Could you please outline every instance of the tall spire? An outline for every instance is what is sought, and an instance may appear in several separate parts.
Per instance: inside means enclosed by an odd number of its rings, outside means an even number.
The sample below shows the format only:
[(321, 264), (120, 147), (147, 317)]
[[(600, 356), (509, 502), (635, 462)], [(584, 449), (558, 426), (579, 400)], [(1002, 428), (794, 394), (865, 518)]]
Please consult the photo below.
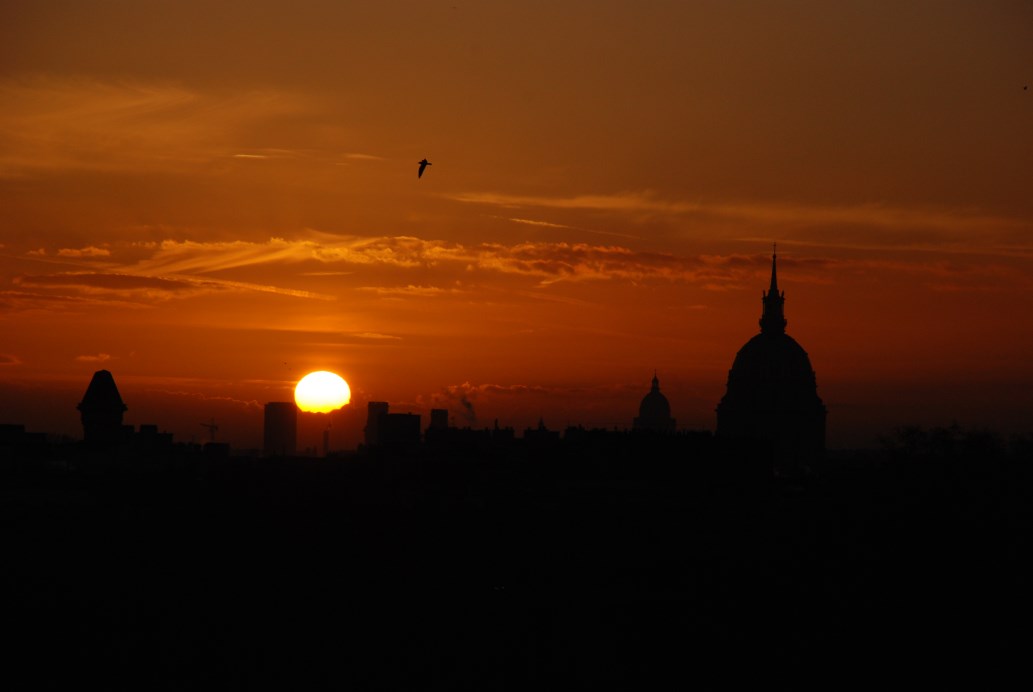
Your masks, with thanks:
[(773, 334), (784, 333), (787, 322), (784, 316), (784, 292), (779, 291), (777, 283), (777, 246), (773, 244), (771, 278), (769, 290), (762, 294), (763, 313), (759, 322), (762, 333), (769, 333)]

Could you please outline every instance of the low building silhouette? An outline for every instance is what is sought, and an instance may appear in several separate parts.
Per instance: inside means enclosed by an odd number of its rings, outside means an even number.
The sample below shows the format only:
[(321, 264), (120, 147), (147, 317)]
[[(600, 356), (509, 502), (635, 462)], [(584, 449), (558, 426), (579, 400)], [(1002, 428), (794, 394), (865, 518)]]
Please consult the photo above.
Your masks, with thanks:
[(559, 445), (561, 439), (559, 430), (550, 430), (545, 426), (544, 419), (540, 417), (538, 424), (536, 428), (525, 428), (523, 438), (528, 447), (534, 449), (550, 449)]
[(421, 441), (421, 415), (412, 413), (386, 413), (379, 416), (379, 445), (389, 447), (408, 447), (419, 445)]
[[(431, 424), (425, 431), (424, 441), (427, 447), (432, 448), (438, 451), (448, 450), (469, 452), (473, 450), (479, 450), (483, 452), (494, 451), (511, 448), (516, 438), (514, 427), (500, 427), (498, 419), (494, 419), (493, 428), (484, 428), (476, 429), (468, 427), (460, 428), (446, 425), (442, 427)], [(442, 409), (433, 409), (432, 414), (436, 411), (448, 412)]]
[(665, 432), (674, 432), (676, 428), (676, 421), (671, 416), (670, 405), (665, 395), (660, 392), (658, 376), (654, 373), (650, 392), (645, 395), (640, 404), (638, 417), (634, 418), (633, 429), (637, 431)]
[(10, 446), (12, 447), (22, 445), (26, 437), (27, 433), (24, 424), (0, 424), (0, 447)]
[(159, 426), (155, 424), (140, 424), (137, 432), (134, 437), (134, 444), (138, 449), (145, 450), (166, 450), (170, 449), (173, 443), (173, 434), (166, 432), (159, 432)]
[(449, 417), (447, 409), (442, 409), (436, 408), (430, 410), (430, 421), (428, 430), (446, 430), (449, 426)]
[(419, 445), (422, 437), (421, 430), (421, 415), (409, 413), (390, 413), (388, 402), (370, 401), (367, 405), (367, 421), (364, 429), (365, 443), (367, 447), (390, 447), (395, 448)]
[(795, 469), (821, 457), (825, 450), (826, 408), (817, 393), (815, 374), (806, 351), (785, 332), (787, 323), (784, 314), (785, 293), (778, 290), (776, 265), (777, 257), (773, 252), (769, 291), (762, 294), (761, 332), (752, 338), (738, 351), (728, 376), (726, 392), (716, 409), (717, 421), (716, 433), (719, 437), (759, 442), (771, 452), (776, 467)]
[(48, 450), (48, 442), (46, 433), (36, 432), (27, 432), (23, 424), (0, 424), (0, 459), (6, 460), (39, 456)]

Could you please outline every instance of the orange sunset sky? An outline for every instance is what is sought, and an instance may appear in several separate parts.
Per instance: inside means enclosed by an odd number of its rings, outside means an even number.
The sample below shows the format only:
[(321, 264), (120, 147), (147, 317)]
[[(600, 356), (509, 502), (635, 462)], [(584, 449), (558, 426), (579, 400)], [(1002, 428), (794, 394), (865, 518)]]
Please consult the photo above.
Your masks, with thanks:
[[(0, 4), (0, 422), (24, 423), (29, 430), (82, 436), (76, 407), (95, 369), (111, 369), (127, 405), (126, 424), (155, 423), (182, 441), (208, 439), (200, 423), (216, 419), (219, 439), (244, 447), (261, 446), (262, 403), (290, 399), (296, 380), (311, 370), (330, 369), (349, 380), (353, 404), (332, 417), (335, 447), (358, 443), (368, 400), (388, 400), (395, 412), (449, 407), (457, 425), (527, 425), (629, 427), (655, 370), (681, 428), (710, 429), (735, 353), (756, 331), (775, 240), (789, 332), (809, 352), (828, 411), (829, 446), (870, 445), (900, 424), (989, 426), (1005, 434), (1033, 431), (1033, 4), (1025, 1), (482, 1), (5, 1)], [(418, 160), (434, 163), (417, 179)]]

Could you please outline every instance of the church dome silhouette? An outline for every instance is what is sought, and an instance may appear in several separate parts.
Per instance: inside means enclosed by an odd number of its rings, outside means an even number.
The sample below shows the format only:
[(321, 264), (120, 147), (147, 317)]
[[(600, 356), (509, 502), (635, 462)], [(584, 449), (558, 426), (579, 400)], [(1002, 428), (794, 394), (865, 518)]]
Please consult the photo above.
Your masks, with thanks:
[(670, 416), (671, 411), (669, 402), (665, 395), (660, 392), (658, 377), (654, 374), (651, 389), (641, 401), (639, 409), (639, 416), (634, 419), (634, 430), (672, 431), (675, 429), (675, 420)]
[(728, 376), (726, 393), (717, 407), (717, 435), (725, 437), (762, 441), (770, 445), (776, 461), (789, 464), (804, 463), (821, 455), (825, 446), (826, 408), (817, 393), (816, 378), (809, 356), (796, 340), (785, 333), (787, 322), (784, 316), (784, 292), (779, 291), (777, 283), (776, 255), (772, 254), (771, 288), (762, 296), (763, 310), (760, 322), (761, 332), (750, 339), (737, 353)]
[[(804, 390), (799, 394), (808, 394), (816, 396), (816, 385), (815, 376), (808, 354), (795, 339), (784, 333), (776, 334), (761, 333), (753, 337), (738, 351), (731, 369), (730, 376), (734, 375), (737, 384), (740, 380), (756, 381), (781, 379), (783, 385), (777, 393), (781, 398), (794, 397), (793, 389), (800, 388)], [(776, 394), (770, 390), (767, 394)]]

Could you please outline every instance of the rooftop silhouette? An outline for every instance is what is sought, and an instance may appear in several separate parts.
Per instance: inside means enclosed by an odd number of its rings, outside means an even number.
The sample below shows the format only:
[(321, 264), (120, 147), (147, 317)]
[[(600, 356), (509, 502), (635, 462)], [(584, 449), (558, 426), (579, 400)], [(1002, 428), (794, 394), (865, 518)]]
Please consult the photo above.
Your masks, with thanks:
[(123, 401), (110, 371), (106, 370), (95, 371), (81, 402), (76, 406), (81, 415), (85, 442), (93, 444), (112, 444), (124, 438), (123, 415), (128, 408)]

